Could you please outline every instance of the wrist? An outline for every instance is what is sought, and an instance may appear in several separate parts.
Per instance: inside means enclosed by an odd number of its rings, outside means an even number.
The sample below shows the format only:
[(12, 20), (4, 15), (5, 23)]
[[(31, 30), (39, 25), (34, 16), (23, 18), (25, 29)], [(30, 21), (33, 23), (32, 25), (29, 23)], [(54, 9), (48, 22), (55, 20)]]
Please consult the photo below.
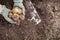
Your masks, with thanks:
[(17, 6), (21, 8), (23, 7), (23, 3), (19, 2), (16, 2), (15, 1), (14, 6)]
[(23, 2), (23, 0), (12, 0), (15, 2)]

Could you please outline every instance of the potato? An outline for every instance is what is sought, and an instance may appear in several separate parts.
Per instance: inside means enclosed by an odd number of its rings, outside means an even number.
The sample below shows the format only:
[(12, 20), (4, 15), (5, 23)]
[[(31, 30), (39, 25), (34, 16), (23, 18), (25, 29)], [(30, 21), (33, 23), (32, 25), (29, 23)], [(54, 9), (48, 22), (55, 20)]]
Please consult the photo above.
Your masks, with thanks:
[(17, 7), (15, 7), (10, 11), (8, 16), (14, 21), (18, 24), (23, 20), (25, 19), (25, 17), (22, 11), (22, 10)]
[(18, 7), (15, 7), (12, 9), (13, 13), (21, 14), (22, 13), (22, 9)]

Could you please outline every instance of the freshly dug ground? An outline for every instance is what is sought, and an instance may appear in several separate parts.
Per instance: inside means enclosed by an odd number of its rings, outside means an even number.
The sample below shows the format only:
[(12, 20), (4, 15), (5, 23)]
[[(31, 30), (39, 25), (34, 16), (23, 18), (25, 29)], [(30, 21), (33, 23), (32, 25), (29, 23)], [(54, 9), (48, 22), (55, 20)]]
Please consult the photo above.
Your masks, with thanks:
[[(31, 22), (27, 21), (27, 17), (26, 15), (26, 19), (24, 21), (23, 20), (19, 26), (17, 25), (11, 24), (6, 21), (2, 15), (0, 15), (0, 40), (60, 40), (60, 26), (59, 28), (60, 24), (60, 13), (59, 15), (60, 11), (60, 7), (59, 3), (60, 1), (58, 0), (52, 0), (54, 1), (50, 0), (31, 0), (39, 15), (41, 19), (42, 20), (40, 24), (36, 25), (32, 24)], [(13, 4), (13, 1), (11, 0), (0, 0), (0, 4), (6, 5), (6, 7), (12, 9), (13, 5), (12, 7)], [(50, 8), (52, 12), (53, 10), (53, 13), (48, 12), (50, 11)], [(47, 6), (50, 5), (50, 7)], [(25, 14), (27, 15), (27, 13)], [(49, 9), (49, 10), (48, 11), (48, 9)], [(26, 11), (27, 11), (27, 10), (26, 9)], [(56, 10), (57, 10), (57, 11), (56, 12)]]

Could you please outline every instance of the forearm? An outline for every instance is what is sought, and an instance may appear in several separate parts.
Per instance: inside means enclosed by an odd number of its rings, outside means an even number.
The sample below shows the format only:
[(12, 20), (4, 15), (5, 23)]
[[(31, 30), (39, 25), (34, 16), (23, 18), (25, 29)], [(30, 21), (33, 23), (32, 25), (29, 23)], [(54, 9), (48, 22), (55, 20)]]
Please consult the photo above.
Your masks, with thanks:
[(2, 12), (0, 9), (1, 12), (0, 13), (5, 19), (7, 21), (10, 23), (15, 23), (12, 19), (8, 17), (8, 15), (10, 11), (10, 9), (6, 8), (6, 6), (5, 5), (1, 5), (2, 7), (1, 6), (2, 10)]
[(0, 4), (0, 14), (2, 14), (3, 7), (4, 6)]
[(17, 6), (21, 8), (24, 8), (23, 3), (22, 4), (23, 0), (14, 0), (14, 6)]
[(18, 6), (18, 7), (22, 8), (24, 16), (25, 14), (25, 8), (23, 4), (23, 0), (14, 0), (14, 6)]
[(23, 2), (23, 0), (12, 0), (15, 2)]
[(0, 14), (7, 13), (7, 9), (9, 11), (11, 10), (7, 8), (6, 7), (5, 5), (1, 5), (0, 3)]

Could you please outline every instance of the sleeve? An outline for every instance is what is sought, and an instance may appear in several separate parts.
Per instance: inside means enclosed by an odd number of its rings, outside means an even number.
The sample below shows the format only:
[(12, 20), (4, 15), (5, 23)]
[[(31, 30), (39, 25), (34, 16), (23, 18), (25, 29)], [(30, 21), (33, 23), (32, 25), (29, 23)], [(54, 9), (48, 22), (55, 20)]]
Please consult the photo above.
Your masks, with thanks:
[(8, 12), (9, 14), (10, 9), (6, 8), (7, 7), (3, 5), (3, 7), (2, 12), (1, 12), (6, 21), (8, 21), (10, 23), (14, 23), (15, 25), (15, 23), (12, 19), (8, 17)]
[(22, 8), (24, 16), (25, 14), (25, 8), (23, 4), (23, 0), (14, 0), (14, 6), (18, 6), (18, 7)]
[(23, 2), (23, 0), (12, 0), (15, 2)]
[(0, 3), (0, 14), (3, 14), (1, 13), (3, 9), (3, 7)]

